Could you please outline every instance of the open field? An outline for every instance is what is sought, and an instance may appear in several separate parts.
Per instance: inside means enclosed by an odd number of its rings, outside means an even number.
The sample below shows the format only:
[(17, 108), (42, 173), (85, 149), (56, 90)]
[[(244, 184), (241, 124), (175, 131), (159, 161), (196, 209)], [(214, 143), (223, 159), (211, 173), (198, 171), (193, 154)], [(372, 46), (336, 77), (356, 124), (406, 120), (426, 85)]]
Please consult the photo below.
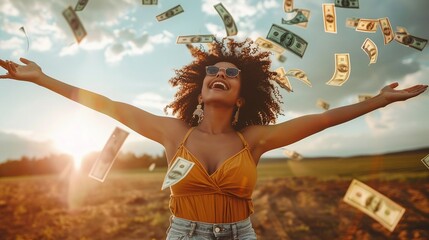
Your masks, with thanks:
[[(259, 181), (253, 196), (256, 212), (251, 217), (259, 239), (417, 239), (429, 239), (429, 170), (419, 161), (426, 154), (420, 153), (408, 153), (373, 157), (365, 157), (293, 161), (282, 161), (262, 162), (259, 167)], [(169, 191), (159, 191), (166, 169), (157, 169), (153, 172), (139, 169), (132, 171), (121, 172), (113, 171), (104, 183), (99, 183), (87, 177), (86, 174), (72, 173), (59, 176), (45, 176), (0, 178), (0, 239), (98, 239), (102, 240), (117, 239), (164, 239), (170, 213), (168, 209)], [(359, 179), (407, 209), (395, 230), (390, 232), (371, 218), (345, 203), (341, 200), (353, 178)]]

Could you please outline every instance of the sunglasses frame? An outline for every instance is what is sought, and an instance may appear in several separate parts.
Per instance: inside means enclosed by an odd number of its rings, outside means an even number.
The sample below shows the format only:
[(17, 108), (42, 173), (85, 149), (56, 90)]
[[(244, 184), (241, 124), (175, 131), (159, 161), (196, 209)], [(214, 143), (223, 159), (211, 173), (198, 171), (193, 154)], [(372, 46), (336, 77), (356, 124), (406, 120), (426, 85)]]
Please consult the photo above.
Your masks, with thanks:
[[(206, 74), (212, 76), (213, 76), (219, 73), (220, 70), (223, 69), (225, 73), (226, 76), (230, 78), (232, 78), (236, 77), (240, 74), (241, 70), (235, 67), (221, 68), (214, 65), (210, 65), (212, 66), (206, 66)], [(232, 76), (227, 74), (227, 70), (230, 69), (234, 69), (238, 70), (236, 75)], [(208, 71), (209, 67), (213, 67), (218, 69), (216, 73), (212, 74), (211, 75)]]

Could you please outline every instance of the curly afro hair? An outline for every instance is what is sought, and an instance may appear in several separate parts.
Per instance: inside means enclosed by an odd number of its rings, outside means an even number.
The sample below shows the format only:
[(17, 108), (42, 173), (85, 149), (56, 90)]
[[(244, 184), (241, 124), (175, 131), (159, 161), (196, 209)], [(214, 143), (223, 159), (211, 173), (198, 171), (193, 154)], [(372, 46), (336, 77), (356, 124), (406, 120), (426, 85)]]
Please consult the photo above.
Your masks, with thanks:
[(194, 126), (198, 125), (197, 119), (193, 118), (193, 113), (198, 103), (198, 97), (201, 92), (203, 81), (206, 75), (206, 66), (213, 65), (219, 62), (230, 62), (240, 69), (241, 84), (240, 95), (245, 100), (245, 104), (240, 109), (239, 122), (233, 126), (235, 130), (240, 130), (247, 126), (254, 125), (266, 125), (274, 123), (279, 114), (282, 115), (280, 106), (283, 102), (277, 87), (273, 86), (271, 79), (275, 78), (277, 72), (270, 71), (271, 61), (269, 58), (270, 53), (259, 49), (252, 40), (248, 39), (242, 42), (238, 42), (232, 39), (224, 38), (210, 43), (208, 52), (188, 45), (192, 55), (194, 57), (194, 61), (180, 69), (175, 70), (176, 76), (169, 80), (170, 84), (174, 87), (179, 87), (178, 91), (175, 95), (174, 101), (164, 108), (165, 113), (170, 108), (173, 114), (190, 125)]

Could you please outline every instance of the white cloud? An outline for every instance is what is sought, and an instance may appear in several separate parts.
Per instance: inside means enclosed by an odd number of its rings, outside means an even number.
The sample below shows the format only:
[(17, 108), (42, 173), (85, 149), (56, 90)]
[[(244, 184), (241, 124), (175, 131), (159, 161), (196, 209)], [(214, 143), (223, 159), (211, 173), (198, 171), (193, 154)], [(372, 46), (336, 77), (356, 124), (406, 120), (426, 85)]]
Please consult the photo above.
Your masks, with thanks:
[(10, 0), (3, 0), (5, 1), (1, 4), (0, 5), (0, 12), (3, 16), (3, 14), (7, 16), (18, 16), (19, 14), (19, 13), (18, 9), (14, 6)]
[(22, 47), (24, 43), (24, 40), (17, 37), (13, 37), (7, 40), (0, 40), (0, 49), (4, 50), (8, 50), (15, 49)]
[(52, 43), (49, 37), (37, 37), (32, 41), (31, 48), (32, 49), (36, 51), (42, 52), (50, 50), (52, 46)]
[(162, 96), (156, 93), (150, 92), (146, 92), (137, 96), (135, 100), (133, 100), (133, 104), (140, 107), (147, 108), (152, 108), (158, 110), (163, 110), (164, 108), (170, 101)]

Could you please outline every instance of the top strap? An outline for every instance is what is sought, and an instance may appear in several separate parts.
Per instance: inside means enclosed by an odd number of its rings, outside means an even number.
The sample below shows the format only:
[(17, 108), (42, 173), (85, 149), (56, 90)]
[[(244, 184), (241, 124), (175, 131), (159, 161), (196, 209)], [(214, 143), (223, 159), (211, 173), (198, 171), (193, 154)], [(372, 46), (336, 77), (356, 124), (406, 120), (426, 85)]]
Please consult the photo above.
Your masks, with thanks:
[(240, 138), (245, 148), (249, 147), (248, 146), (247, 142), (241, 132), (237, 131), (236, 132), (237, 134)]
[(190, 134), (194, 129), (196, 127), (191, 127), (187, 132), (184, 137), (180, 145), (181, 146), (183, 146)]

